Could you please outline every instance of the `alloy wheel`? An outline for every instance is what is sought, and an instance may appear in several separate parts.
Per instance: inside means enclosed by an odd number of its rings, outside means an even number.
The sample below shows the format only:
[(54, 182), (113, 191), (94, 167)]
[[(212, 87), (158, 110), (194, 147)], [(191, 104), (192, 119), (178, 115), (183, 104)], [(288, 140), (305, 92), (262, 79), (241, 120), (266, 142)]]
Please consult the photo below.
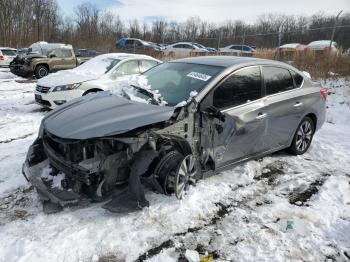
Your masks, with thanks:
[(178, 168), (177, 172), (175, 176), (175, 181), (174, 188), (175, 196), (180, 199), (183, 197), (185, 189), (186, 190), (187, 190), (190, 184), (195, 184), (196, 180), (195, 178), (196, 178), (197, 169), (193, 155), (188, 155), (183, 159)]
[(313, 129), (312, 125), (313, 124), (306, 120), (300, 125), (300, 126), (298, 130), (295, 142), (296, 144), (296, 149), (301, 152), (306, 150), (310, 143), (312, 138), (313, 133)]

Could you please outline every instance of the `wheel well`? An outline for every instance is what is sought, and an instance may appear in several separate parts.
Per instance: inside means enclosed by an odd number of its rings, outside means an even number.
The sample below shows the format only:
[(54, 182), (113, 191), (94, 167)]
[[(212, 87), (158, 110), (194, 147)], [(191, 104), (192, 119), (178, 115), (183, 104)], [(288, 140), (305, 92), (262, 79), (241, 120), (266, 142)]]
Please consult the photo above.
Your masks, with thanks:
[(90, 89), (84, 92), (83, 95), (83, 96), (89, 93), (103, 91), (102, 89), (97, 88), (93, 88), (91, 89)]
[(171, 138), (172, 141), (176, 149), (185, 156), (192, 154), (192, 150), (189, 144), (186, 140), (179, 138)]
[(311, 113), (310, 113), (304, 117), (310, 117), (312, 119), (314, 126), (315, 130), (317, 126), (317, 118), (315, 114)]

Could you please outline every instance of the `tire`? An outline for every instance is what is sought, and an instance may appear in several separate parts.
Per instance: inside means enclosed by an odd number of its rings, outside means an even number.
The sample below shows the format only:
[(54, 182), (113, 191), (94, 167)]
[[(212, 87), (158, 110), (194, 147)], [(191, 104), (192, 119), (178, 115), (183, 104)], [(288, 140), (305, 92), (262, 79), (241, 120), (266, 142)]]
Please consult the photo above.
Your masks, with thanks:
[(174, 150), (175, 151), (171, 151), (164, 156), (162, 158), (157, 165), (154, 172), (160, 185), (162, 188), (164, 194), (169, 195), (175, 192), (173, 187), (175, 181), (172, 179), (175, 177), (177, 169), (178, 169), (179, 165), (184, 158), (184, 156), (180, 153), (179, 152)]
[(42, 78), (48, 75), (49, 73), (49, 71), (47, 67), (43, 65), (39, 65), (35, 68), (35, 72), (34, 73), (37, 79), (38, 79)]
[(295, 155), (301, 155), (305, 153), (309, 148), (311, 144), (315, 131), (315, 124), (313, 120), (309, 117), (305, 117), (298, 126), (298, 127), (294, 135), (293, 140), (291, 145), (287, 150), (288, 153)]

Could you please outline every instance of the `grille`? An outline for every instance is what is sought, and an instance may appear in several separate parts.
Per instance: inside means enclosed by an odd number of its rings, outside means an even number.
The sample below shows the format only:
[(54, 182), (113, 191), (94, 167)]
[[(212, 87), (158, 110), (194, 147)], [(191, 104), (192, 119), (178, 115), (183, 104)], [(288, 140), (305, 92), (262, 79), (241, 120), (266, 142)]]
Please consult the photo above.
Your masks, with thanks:
[(43, 93), (47, 93), (49, 91), (50, 87), (46, 87), (37, 85), (36, 87), (36, 91)]

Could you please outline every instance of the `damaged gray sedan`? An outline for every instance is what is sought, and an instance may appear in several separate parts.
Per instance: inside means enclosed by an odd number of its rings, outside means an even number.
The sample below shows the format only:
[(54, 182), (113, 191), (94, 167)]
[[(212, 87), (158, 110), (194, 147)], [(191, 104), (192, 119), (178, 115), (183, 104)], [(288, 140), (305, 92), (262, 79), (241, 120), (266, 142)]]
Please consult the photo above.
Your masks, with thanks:
[(280, 62), (242, 57), (218, 57), (212, 56), (181, 59), (159, 65), (144, 73), (142, 84), (133, 84), (127, 89), (120, 89), (118, 95), (108, 92), (103, 92), (73, 100), (51, 112), (42, 120), (38, 137), (30, 148), (23, 169), (24, 176), (36, 189), (43, 203), (45, 212), (56, 212), (67, 206), (85, 204), (91, 202), (105, 202), (103, 207), (113, 212), (126, 212), (140, 209), (149, 205), (144, 192), (144, 186), (162, 193), (182, 198), (186, 190), (197, 181), (247, 160), (257, 158), (285, 148), (293, 154), (303, 154), (309, 149), (315, 131), (321, 127), (325, 119), (325, 102), (328, 92), (301, 72), (293, 67)]

